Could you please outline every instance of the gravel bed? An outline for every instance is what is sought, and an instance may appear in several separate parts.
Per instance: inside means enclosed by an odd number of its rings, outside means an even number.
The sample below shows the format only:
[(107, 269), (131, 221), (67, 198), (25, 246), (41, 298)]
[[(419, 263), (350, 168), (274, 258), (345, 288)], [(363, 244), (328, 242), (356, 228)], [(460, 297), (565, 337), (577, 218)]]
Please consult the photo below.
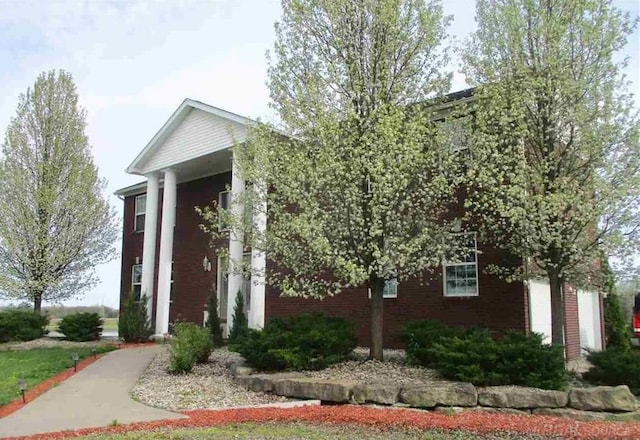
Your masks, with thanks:
[(142, 403), (151, 406), (176, 411), (199, 409), (226, 408), (240, 406), (257, 405), (288, 401), (284, 397), (252, 392), (240, 387), (233, 382), (227, 367), (232, 362), (243, 359), (238, 355), (223, 348), (215, 350), (206, 364), (197, 364), (190, 374), (172, 374), (168, 372), (169, 362), (169, 354), (167, 349), (157, 355), (140, 378), (131, 392), (131, 396)]
[(74, 342), (65, 340), (58, 338), (45, 337), (24, 342), (9, 342), (0, 344), (0, 351), (27, 350), (41, 348), (72, 348), (76, 347), (80, 348), (107, 345), (112, 345), (118, 341), (115, 339), (102, 339), (98, 341), (80, 342)]
[(384, 362), (368, 360), (369, 349), (357, 347), (348, 360), (319, 371), (309, 371), (300, 373), (306, 377), (322, 379), (352, 380), (364, 383), (391, 383), (401, 385), (418, 385), (427, 383), (442, 382), (447, 382), (440, 378), (435, 370), (410, 366), (406, 364), (406, 356), (404, 350), (384, 350)]

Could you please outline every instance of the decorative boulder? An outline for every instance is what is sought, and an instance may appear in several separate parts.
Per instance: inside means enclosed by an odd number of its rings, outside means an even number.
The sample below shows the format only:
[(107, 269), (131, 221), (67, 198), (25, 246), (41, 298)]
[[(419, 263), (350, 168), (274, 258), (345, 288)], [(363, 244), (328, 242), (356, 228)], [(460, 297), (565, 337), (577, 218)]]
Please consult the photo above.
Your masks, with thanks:
[(499, 386), (478, 388), (478, 400), (480, 405), (490, 407), (513, 408), (519, 409), (526, 408), (550, 408), (565, 407), (568, 402), (568, 393), (561, 391), (545, 390), (536, 388)]
[(384, 384), (379, 383), (377, 384), (359, 384), (354, 387), (353, 392), (353, 399), (357, 404), (370, 403), (374, 403), (386, 405), (393, 405), (397, 403), (399, 399), (400, 387), (396, 385)]
[(401, 402), (406, 403), (413, 407), (419, 407), (432, 408), (438, 406), (452, 406), (469, 407), (476, 406), (478, 402), (478, 395), (475, 387), (469, 383), (456, 382), (456, 383), (433, 384), (416, 387), (409, 387), (401, 389), (400, 398)]
[(304, 379), (287, 379), (278, 381), (274, 383), (274, 393), (283, 396), (310, 399), (315, 399), (339, 403), (346, 402), (350, 400), (353, 389), (357, 383), (349, 381), (338, 381), (326, 380)]
[(626, 385), (616, 386), (617, 387), (600, 386), (589, 388), (573, 388), (569, 394), (569, 406), (575, 409), (591, 411), (603, 411), (626, 412), (634, 411), (638, 408), (637, 400)]

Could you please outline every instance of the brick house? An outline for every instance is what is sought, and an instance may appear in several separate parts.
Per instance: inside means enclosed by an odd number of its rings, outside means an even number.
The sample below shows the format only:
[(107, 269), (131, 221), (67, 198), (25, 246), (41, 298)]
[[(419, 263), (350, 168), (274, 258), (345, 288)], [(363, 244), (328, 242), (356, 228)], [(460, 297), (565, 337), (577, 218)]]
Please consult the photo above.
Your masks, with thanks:
[[(201, 220), (193, 207), (209, 205), (215, 199), (224, 206), (228, 198), (244, 190), (244, 181), (238, 177), (233, 165), (231, 145), (245, 140), (251, 120), (191, 99), (186, 99), (137, 156), (125, 172), (146, 177), (144, 182), (121, 189), (115, 193), (124, 201), (123, 241), (121, 275), (121, 305), (129, 292), (148, 293), (150, 316), (157, 335), (168, 333), (170, 324), (179, 319), (203, 324), (206, 317), (206, 302), (212, 286), (218, 291), (221, 318), (225, 321), (233, 312), (234, 299), (228, 293), (241, 291), (245, 298), (250, 327), (259, 328), (271, 317), (295, 314), (306, 311), (321, 311), (329, 315), (347, 317), (359, 326), (359, 343), (366, 346), (369, 342), (369, 300), (367, 287), (348, 289), (336, 296), (322, 300), (280, 297), (277, 291), (257, 276), (245, 280), (242, 275), (226, 274), (227, 262), (215, 255), (209, 244), (209, 237), (198, 228)], [(473, 257), (463, 263), (447, 264), (428, 281), (410, 281), (388, 284), (385, 289), (384, 311), (385, 347), (401, 347), (400, 328), (404, 322), (423, 319), (436, 319), (452, 325), (485, 326), (496, 332), (513, 329), (543, 333), (550, 341), (551, 327), (550, 287), (544, 280), (508, 283), (483, 271), (490, 264), (521, 264), (521, 260), (480, 242), (471, 234), (468, 241)], [(566, 346), (568, 359), (579, 357), (582, 349), (601, 349), (603, 345), (602, 297), (600, 293), (566, 289)], [(231, 241), (228, 247), (233, 260), (249, 259), (254, 267), (265, 267), (265, 256), (257, 252), (243, 254), (243, 244)], [(461, 92), (450, 95), (452, 102), (468, 98), (470, 93)]]

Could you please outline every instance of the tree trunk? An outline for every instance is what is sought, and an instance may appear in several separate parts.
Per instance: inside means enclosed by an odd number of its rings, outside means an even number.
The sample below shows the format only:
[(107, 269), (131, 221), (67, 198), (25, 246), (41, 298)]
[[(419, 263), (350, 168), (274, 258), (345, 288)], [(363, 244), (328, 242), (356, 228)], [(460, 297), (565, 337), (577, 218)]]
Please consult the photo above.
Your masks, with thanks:
[(562, 281), (558, 275), (550, 272), (549, 277), (551, 297), (551, 307), (552, 339), (552, 345), (565, 345), (564, 332), (564, 302), (562, 285)]
[(369, 283), (371, 291), (370, 310), (370, 315), (371, 319), (370, 324), (370, 353), (369, 358), (373, 360), (383, 361), (383, 294), (384, 280), (374, 276), (372, 276)]
[(33, 298), (34, 302), (34, 313), (41, 314), (42, 297), (42, 293), (38, 292), (39, 293), (34, 294)]

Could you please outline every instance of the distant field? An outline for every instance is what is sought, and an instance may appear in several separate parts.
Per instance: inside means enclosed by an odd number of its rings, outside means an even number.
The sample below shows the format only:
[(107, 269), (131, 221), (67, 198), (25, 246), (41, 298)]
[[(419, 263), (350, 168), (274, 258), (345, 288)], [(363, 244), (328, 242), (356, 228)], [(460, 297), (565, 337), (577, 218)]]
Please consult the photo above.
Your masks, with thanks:
[[(117, 331), (118, 327), (118, 318), (103, 318), (103, 331)], [(53, 331), (57, 331), (59, 323), (62, 320), (59, 318), (52, 318), (49, 325), (46, 330)]]

